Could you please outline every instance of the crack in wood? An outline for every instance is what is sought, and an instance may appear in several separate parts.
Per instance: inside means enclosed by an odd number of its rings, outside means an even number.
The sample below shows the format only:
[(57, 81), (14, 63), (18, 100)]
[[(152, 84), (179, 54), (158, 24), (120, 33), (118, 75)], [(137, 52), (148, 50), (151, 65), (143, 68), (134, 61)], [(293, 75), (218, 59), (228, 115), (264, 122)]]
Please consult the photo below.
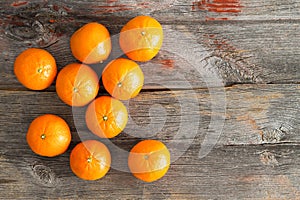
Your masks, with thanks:
[(13, 183), (18, 182), (18, 180), (8, 179), (0, 179), (0, 185), (6, 184), (10, 184)]

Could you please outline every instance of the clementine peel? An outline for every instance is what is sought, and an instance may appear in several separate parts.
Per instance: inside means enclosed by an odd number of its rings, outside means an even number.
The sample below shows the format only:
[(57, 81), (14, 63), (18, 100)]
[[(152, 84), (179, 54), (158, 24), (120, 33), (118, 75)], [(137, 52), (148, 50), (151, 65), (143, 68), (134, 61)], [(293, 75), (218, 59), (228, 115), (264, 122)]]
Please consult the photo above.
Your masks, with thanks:
[(111, 156), (109, 151), (107, 147), (102, 143), (98, 141), (94, 140), (87, 140), (76, 145), (72, 151), (70, 155), (70, 165), (71, 169), (75, 175), (82, 179), (87, 180), (96, 180), (101, 178), (106, 175), (110, 168), (111, 160)]
[(120, 46), (124, 53), (131, 59), (137, 61), (145, 62), (150, 60), (155, 57), (161, 48), (163, 40), (163, 30), (161, 24), (155, 19), (149, 16), (137, 16), (131, 20), (123, 27), (121, 31), (119, 40)]
[(54, 80), (57, 73), (56, 61), (52, 55), (48, 51), (41, 49), (33, 48), (29, 48), (18, 55), (15, 61), (14, 66), (14, 72), (17, 78), (21, 84), (28, 88), (32, 90), (41, 90), (45, 89), (51, 85)]
[(91, 64), (103, 61), (107, 59), (111, 51), (111, 41), (109, 32), (104, 25), (95, 22), (90, 23), (86, 24), (76, 31), (71, 37), (70, 42), (70, 46), (72, 53), (76, 59), (82, 62), (87, 64)]
[(93, 69), (86, 65), (77, 63), (73, 63), (64, 67), (58, 74), (56, 82), (56, 91), (61, 100), (67, 104), (71, 106), (83, 106), (87, 104), (93, 100), (97, 96), (99, 89), (99, 79), (97, 74), (93, 70)]
[(38, 117), (33, 120), (29, 127), (26, 137), (28, 144), (32, 150), (34, 152), (39, 155), (49, 157), (53, 157), (64, 153), (67, 149), (71, 141), (71, 135), (69, 127), (67, 123), (61, 118), (55, 115), (50, 114), (46, 114)]
[(170, 164), (170, 155), (169, 151), (165, 145), (161, 142), (156, 140), (144, 140), (135, 145), (131, 150), (128, 159), (128, 165), (130, 170), (136, 178), (146, 182), (152, 182), (157, 180), (163, 177), (167, 172), (169, 168)]
[(87, 126), (91, 132), (98, 136), (102, 138), (112, 138), (120, 134), (125, 127), (127, 123), (128, 119), (128, 115), (127, 110), (123, 103), (118, 100), (108, 96), (101, 96), (96, 99), (90, 103), (86, 111), (86, 122)]
[(144, 80), (144, 76), (142, 71), (138, 64), (128, 59), (120, 58), (110, 62), (105, 68), (102, 74), (102, 79), (104, 87), (108, 91), (110, 95), (118, 99), (123, 100), (127, 100), (136, 97), (139, 93), (143, 86)]

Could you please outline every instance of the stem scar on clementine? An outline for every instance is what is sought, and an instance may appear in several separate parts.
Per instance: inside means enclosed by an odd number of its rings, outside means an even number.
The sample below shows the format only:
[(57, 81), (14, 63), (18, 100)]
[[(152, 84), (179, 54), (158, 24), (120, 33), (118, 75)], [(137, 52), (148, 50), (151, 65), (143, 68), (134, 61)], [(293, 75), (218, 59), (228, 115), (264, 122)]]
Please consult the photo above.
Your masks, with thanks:
[(30, 147), (32, 151), (39, 155), (43, 156), (52, 157), (62, 154), (66, 151), (71, 141), (71, 133), (68, 124), (61, 118), (55, 115), (50, 114), (46, 114), (38, 117), (32, 121), (30, 125), (26, 136), (27, 142)]
[(163, 177), (167, 172), (169, 168), (170, 164), (170, 155), (169, 151), (165, 145), (161, 142), (156, 140), (144, 140), (135, 145), (131, 150), (128, 159), (128, 165), (130, 170), (135, 177), (143, 181), (148, 182), (152, 182), (157, 180)]
[(96, 63), (101, 62), (107, 59), (111, 51), (111, 41), (109, 32), (104, 25), (95, 22), (90, 23), (86, 24), (76, 31), (71, 37), (70, 42), (70, 46), (72, 53), (76, 59), (84, 63), (88, 64), (92, 64)]
[(82, 179), (87, 180), (96, 180), (101, 178), (105, 176), (108, 171), (109, 171), (111, 163), (111, 156), (109, 151), (107, 147), (102, 143), (98, 141), (94, 140), (87, 140), (76, 145), (72, 151), (70, 155), (70, 165), (71, 169), (75, 175)]
[(128, 115), (127, 110), (123, 103), (118, 100), (108, 96), (101, 96), (96, 99), (90, 103), (86, 111), (86, 122), (87, 126), (91, 132), (98, 136), (102, 138), (112, 138), (116, 136), (122, 132), (126, 125), (128, 120)]
[(90, 102), (97, 96), (99, 89), (99, 79), (97, 74), (93, 70), (93, 69), (86, 65), (77, 63), (73, 63), (64, 67), (58, 74), (56, 82), (56, 91), (60, 99), (67, 104), (71, 106), (82, 106), (86, 105)]
[(136, 97), (139, 93), (143, 86), (144, 80), (144, 75), (141, 69), (137, 63), (128, 59), (120, 58), (112, 61), (106, 66), (102, 74), (102, 81), (105, 88), (111, 96), (121, 100), (127, 100)]
[(19, 82), (26, 87), (32, 90), (41, 90), (45, 89), (51, 85), (54, 80), (57, 73), (56, 61), (52, 55), (48, 51), (41, 49), (33, 48), (29, 48), (18, 55), (15, 61), (14, 66), (14, 72)]
[(149, 16), (137, 16), (128, 22), (122, 29), (120, 33), (119, 43), (121, 48), (126, 55), (131, 59), (137, 61), (145, 62), (150, 60), (157, 55), (162, 46), (163, 40), (163, 30), (161, 24), (155, 19)]

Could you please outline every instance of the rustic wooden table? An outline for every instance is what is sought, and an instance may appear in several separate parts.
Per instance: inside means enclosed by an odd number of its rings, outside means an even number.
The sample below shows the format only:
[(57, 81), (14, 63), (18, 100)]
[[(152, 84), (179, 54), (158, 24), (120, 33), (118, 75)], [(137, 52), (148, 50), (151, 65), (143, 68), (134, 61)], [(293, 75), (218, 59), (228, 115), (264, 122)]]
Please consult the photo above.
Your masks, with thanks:
[[(39, 0), (5, 0), (0, 2), (0, 61), (1, 65), (0, 96), (0, 197), (4, 199), (49, 199), (199, 199), (300, 199), (300, 115), (299, 110), (300, 84), (300, 0), (199, 0), (193, 1), (179, 0), (142, 1), (138, 0), (81, 0), (77, 1)], [(53, 54), (60, 70), (66, 64), (77, 61), (72, 57), (69, 47), (69, 36), (79, 27), (87, 22), (96, 21), (104, 24), (115, 38), (124, 24), (133, 17), (141, 14), (153, 16), (161, 22), (165, 31), (164, 47), (157, 57), (150, 62), (140, 64), (146, 76), (146, 83), (140, 95), (127, 104), (131, 121), (124, 133), (113, 139), (111, 143), (127, 151), (142, 138), (143, 133), (152, 138), (158, 139), (169, 145), (174, 154), (170, 170), (163, 179), (147, 185), (126, 172), (126, 159), (114, 152), (112, 161), (121, 165), (112, 168), (103, 179), (93, 182), (89, 182), (78, 179), (69, 169), (69, 155), (72, 148), (84, 138), (98, 139), (86, 130), (82, 114), (84, 110), (73, 110), (58, 99), (53, 85), (45, 91), (30, 91), (19, 84), (13, 73), (13, 61), (20, 52), (30, 47), (44, 48)], [(28, 147), (25, 137), (28, 126), (34, 118), (45, 113), (57, 114), (67, 121), (72, 131), (72, 142), (67, 152), (60, 156), (49, 159), (35, 155)], [(199, 159), (199, 153), (204, 147), (209, 150), (206, 155)], [(100, 74), (105, 64), (92, 66)], [(111, 59), (118, 55), (118, 46), (116, 42)], [(188, 145), (188, 149), (181, 148), (180, 143)], [(103, 87), (99, 95), (106, 94)], [(226, 104), (226, 114), (223, 107), (222, 102)], [(221, 80), (225, 87), (216, 83)], [(177, 137), (179, 132), (184, 136)], [(220, 128), (222, 132), (218, 138)], [(149, 130), (153, 130), (152, 136)]]

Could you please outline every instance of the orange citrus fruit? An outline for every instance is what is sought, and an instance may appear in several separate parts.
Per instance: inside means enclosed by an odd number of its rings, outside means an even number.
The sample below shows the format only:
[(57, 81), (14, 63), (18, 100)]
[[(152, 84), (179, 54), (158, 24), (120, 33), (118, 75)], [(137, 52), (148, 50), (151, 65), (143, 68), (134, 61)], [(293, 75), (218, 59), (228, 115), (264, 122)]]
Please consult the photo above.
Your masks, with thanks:
[(114, 60), (107, 65), (102, 74), (102, 78), (103, 84), (105, 88), (111, 96), (121, 100), (127, 100), (134, 97), (138, 95), (143, 86), (144, 80), (144, 76), (142, 71), (138, 64), (133, 61), (122, 58)]
[(29, 48), (18, 55), (15, 61), (14, 66), (14, 72), (17, 78), (21, 84), (28, 88), (32, 90), (41, 90), (45, 89), (51, 85), (54, 80), (57, 73), (57, 69), (55, 60), (53, 56), (47, 51), (42, 49), (33, 48)]
[(130, 170), (136, 178), (146, 182), (152, 182), (157, 180), (163, 177), (167, 172), (169, 168), (170, 164), (170, 155), (169, 151), (165, 145), (161, 142), (156, 140), (144, 140), (135, 145), (131, 150), (128, 159), (128, 165)]
[(71, 106), (83, 106), (87, 104), (93, 100), (97, 96), (99, 89), (99, 79), (97, 74), (89, 66), (82, 64), (77, 63), (73, 63), (64, 67), (58, 74), (56, 82), (56, 91), (61, 100), (67, 104)]
[(90, 23), (86, 24), (76, 31), (71, 37), (70, 42), (70, 46), (72, 53), (76, 59), (84, 63), (89, 64), (100, 62), (107, 59), (111, 51), (111, 41), (109, 32), (104, 25), (95, 22)]
[(155, 19), (149, 16), (137, 16), (131, 20), (123, 27), (121, 31), (119, 40), (120, 46), (124, 53), (131, 59), (137, 61), (145, 62), (150, 60), (157, 55), (162, 45), (163, 39), (163, 30), (161, 24)]
[(128, 119), (128, 115), (127, 110), (123, 103), (118, 100), (108, 96), (99, 97), (90, 103), (86, 111), (86, 124), (90, 131), (102, 138), (112, 138), (116, 136), (123, 131), (127, 123)]
[(101, 178), (106, 175), (110, 168), (111, 160), (111, 156), (109, 151), (107, 147), (102, 143), (98, 141), (94, 140), (87, 140), (76, 145), (72, 151), (70, 155), (70, 165), (71, 169), (75, 175), (82, 179), (87, 180), (96, 180)]
[(71, 133), (68, 124), (61, 118), (55, 115), (50, 114), (46, 114), (38, 117), (33, 120), (29, 127), (26, 137), (28, 144), (32, 150), (34, 152), (39, 155), (43, 156), (52, 157), (62, 154), (66, 151), (71, 141)]

